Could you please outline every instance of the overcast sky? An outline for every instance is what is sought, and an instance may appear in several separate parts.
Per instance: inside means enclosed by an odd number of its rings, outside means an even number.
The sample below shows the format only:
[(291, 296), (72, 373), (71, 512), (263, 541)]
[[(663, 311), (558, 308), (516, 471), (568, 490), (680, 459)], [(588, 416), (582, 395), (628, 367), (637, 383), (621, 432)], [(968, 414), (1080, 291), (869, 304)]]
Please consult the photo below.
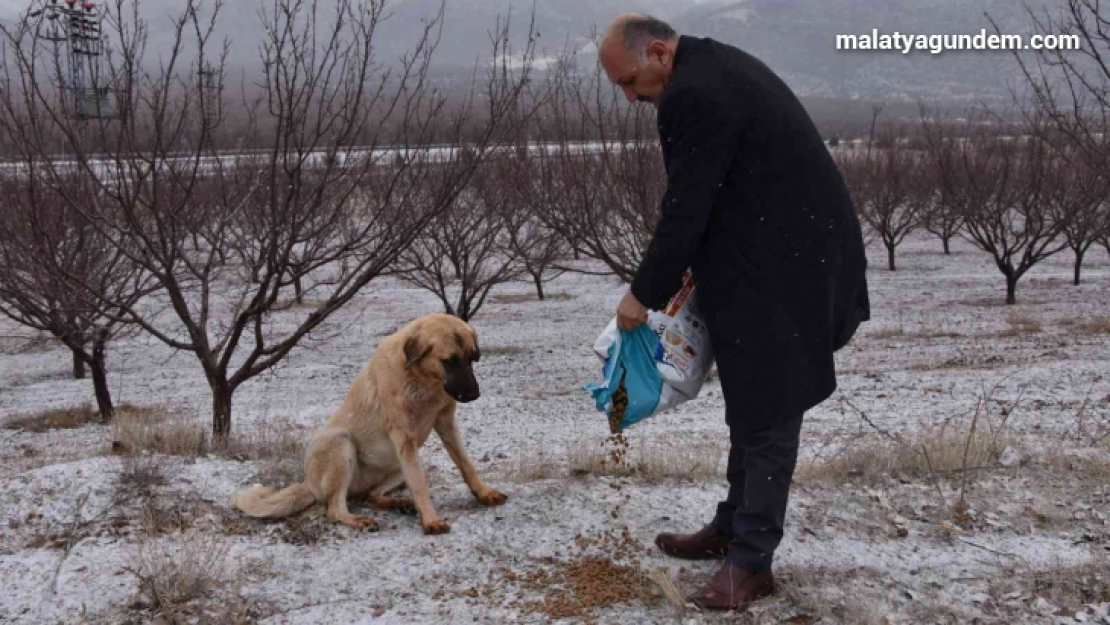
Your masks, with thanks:
[[(924, 53), (837, 52), (834, 47), (836, 34), (869, 34), (874, 27), (886, 33), (941, 34), (978, 33), (980, 28), (991, 28), (983, 14), (988, 11), (1007, 34), (1026, 32), (1029, 20), (1018, 0), (449, 0), (443, 36), (435, 57), (437, 70), (449, 72), (470, 71), (474, 62), (489, 57), (488, 32), (511, 5), (515, 14), (515, 35), (523, 34), (524, 20), (535, 2), (541, 47), (558, 51), (566, 44), (583, 51), (592, 27), (603, 27), (617, 12), (632, 10), (647, 11), (672, 22), (682, 33), (706, 36), (741, 47), (764, 61), (802, 95), (838, 98), (927, 99), (964, 99), (972, 101), (981, 96), (1008, 97), (1007, 81), (1015, 78), (1016, 64), (1008, 52)], [(390, 62), (412, 46), (421, 28), (421, 19), (433, 15), (441, 0), (390, 0), (392, 18), (381, 27), (375, 42), (379, 61)], [(228, 38), (232, 43), (232, 66), (254, 66), (261, 37), (257, 0), (226, 0), (217, 39)], [(167, 33), (171, 15), (182, 7), (185, 0), (139, 0), (152, 35), (147, 52), (155, 58), (169, 45)], [(11, 18), (30, 7), (30, 0), (0, 0), (0, 17)], [(1031, 0), (1034, 5), (1058, 0)], [(321, 6), (328, 6), (334, 0), (322, 0)], [(212, 0), (201, 5), (211, 7)]]

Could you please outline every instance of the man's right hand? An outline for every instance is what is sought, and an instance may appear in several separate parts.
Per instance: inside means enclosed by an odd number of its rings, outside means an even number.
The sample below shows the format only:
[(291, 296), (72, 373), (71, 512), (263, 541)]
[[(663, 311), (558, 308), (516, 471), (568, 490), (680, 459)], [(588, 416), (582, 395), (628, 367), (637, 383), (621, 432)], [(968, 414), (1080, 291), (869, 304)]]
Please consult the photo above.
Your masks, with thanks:
[(648, 311), (646, 307), (641, 304), (629, 290), (622, 299), (618, 306), (616, 315), (618, 327), (622, 330), (630, 331), (647, 322), (648, 318)]

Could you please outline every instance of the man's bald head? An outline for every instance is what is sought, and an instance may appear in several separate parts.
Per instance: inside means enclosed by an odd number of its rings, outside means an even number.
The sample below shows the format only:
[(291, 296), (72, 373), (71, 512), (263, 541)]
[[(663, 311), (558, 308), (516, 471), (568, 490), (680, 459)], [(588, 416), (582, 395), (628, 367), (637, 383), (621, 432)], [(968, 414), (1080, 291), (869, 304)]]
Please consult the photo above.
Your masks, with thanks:
[(658, 106), (658, 101), (669, 82), (679, 37), (675, 30), (667, 23), (647, 15), (636, 13), (623, 13), (614, 18), (605, 30), (599, 46), (599, 60), (610, 81), (620, 86), (629, 100), (650, 102)]
[(601, 48), (611, 45), (617, 45), (633, 55), (641, 62), (646, 62), (648, 53), (647, 49), (651, 42), (657, 40), (667, 42), (677, 40), (678, 34), (668, 23), (645, 14), (637, 13), (624, 13), (615, 17), (607, 27), (602, 38)]

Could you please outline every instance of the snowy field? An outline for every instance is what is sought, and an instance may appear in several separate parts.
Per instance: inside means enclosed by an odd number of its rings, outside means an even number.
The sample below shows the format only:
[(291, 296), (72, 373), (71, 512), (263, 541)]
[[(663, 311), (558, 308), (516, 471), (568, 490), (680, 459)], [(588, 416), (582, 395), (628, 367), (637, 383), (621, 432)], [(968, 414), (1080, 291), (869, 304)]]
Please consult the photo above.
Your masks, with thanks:
[[(13, 420), (93, 401), (91, 380), (71, 380), (68, 352), (7, 322), (0, 328), (0, 623), (623, 623), (1110, 623), (1110, 259), (1102, 248), (1090, 251), (1082, 287), (1071, 286), (1070, 252), (1053, 257), (1021, 280), (1017, 306), (1004, 307), (1004, 281), (988, 256), (959, 241), (945, 257), (937, 240), (921, 236), (900, 248), (898, 273), (885, 271), (885, 250), (873, 248), (870, 282), (874, 318), (838, 357), (839, 391), (807, 416), (786, 534), (776, 562), (781, 592), (742, 615), (706, 615), (673, 600), (706, 582), (717, 563), (687, 563), (662, 557), (651, 543), (659, 531), (693, 531), (707, 521), (725, 492), (724, 463), (727, 441), (720, 387), (711, 381), (698, 399), (632, 429), (623, 462), (608, 460), (607, 422), (580, 388), (600, 375), (589, 345), (608, 321), (624, 290), (616, 279), (566, 274), (548, 286), (549, 301), (537, 302), (528, 283), (503, 285), (474, 321), (484, 354), (476, 369), (483, 398), (458, 410), (465, 443), (482, 476), (510, 497), (503, 508), (477, 506), (434, 435), (422, 452), (437, 509), (453, 526), (448, 536), (424, 536), (412, 515), (374, 511), (382, 531), (365, 533), (326, 522), (322, 505), (287, 521), (265, 523), (243, 518), (229, 504), (233, 492), (256, 481), (274, 485), (297, 475), (299, 457), (211, 450), (180, 456), (112, 454), (122, 429), (95, 425), (35, 432), (13, 427)], [(432, 295), (386, 280), (375, 283), (274, 371), (249, 382), (235, 393), (233, 430), (244, 441), (303, 440), (329, 416), (380, 338), (416, 316), (441, 310)], [(207, 430), (209, 392), (196, 360), (141, 335), (110, 346), (109, 378), (115, 401), (161, 424), (150, 440)]]

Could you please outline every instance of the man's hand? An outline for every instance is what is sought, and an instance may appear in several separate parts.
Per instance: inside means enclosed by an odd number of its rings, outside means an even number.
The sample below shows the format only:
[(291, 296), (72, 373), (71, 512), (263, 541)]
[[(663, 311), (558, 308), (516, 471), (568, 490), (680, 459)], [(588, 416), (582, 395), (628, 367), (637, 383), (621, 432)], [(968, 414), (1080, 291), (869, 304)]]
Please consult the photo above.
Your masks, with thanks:
[(622, 299), (617, 308), (617, 323), (620, 329), (630, 331), (647, 322), (648, 318), (648, 311), (646, 307), (641, 304), (629, 290)]

